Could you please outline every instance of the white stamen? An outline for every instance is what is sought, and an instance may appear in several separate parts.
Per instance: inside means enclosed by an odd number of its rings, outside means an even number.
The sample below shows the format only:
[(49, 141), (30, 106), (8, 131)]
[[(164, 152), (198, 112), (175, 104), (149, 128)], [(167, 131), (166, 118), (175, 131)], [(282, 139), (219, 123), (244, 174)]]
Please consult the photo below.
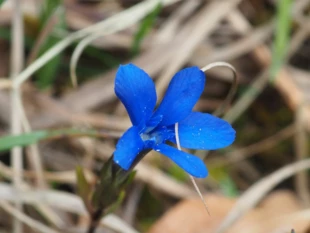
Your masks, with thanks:
[[(206, 210), (210, 216), (210, 213), (206, 202), (200, 190), (195, 181), (194, 177), (188, 174), (191, 181), (195, 189), (204, 205)], [(175, 132), (176, 142), (178, 150), (182, 151), (180, 144), (179, 135), (178, 127), (178, 123), (176, 123), (175, 126)]]

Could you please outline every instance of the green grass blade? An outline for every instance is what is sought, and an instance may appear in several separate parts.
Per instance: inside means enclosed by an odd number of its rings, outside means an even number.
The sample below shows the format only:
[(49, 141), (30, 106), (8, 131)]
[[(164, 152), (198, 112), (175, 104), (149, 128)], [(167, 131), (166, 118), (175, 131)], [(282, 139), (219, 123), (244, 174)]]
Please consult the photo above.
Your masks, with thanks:
[(135, 35), (133, 43), (131, 50), (132, 55), (134, 55), (138, 54), (143, 40), (153, 26), (157, 17), (159, 14), (162, 8), (162, 4), (159, 3), (149, 15), (144, 18), (144, 19), (141, 23), (139, 29)]
[[(61, 6), (62, 2), (61, 0), (46, 0), (41, 10), (40, 19), (41, 24), (39, 29), (43, 31), (46, 25), (52, 17), (56, 14), (58, 22), (55, 26), (55, 28), (63, 29), (66, 28), (64, 11)], [(36, 84), (40, 89), (46, 88), (53, 84), (56, 75), (60, 68), (62, 60), (62, 55), (60, 54), (49, 61), (45, 66), (38, 70), (37, 75), (37, 80)], [(59, 42), (60, 39), (56, 37), (51, 34), (42, 45), (40, 49), (39, 56), (46, 52), (49, 49)]]
[(277, 2), (276, 28), (275, 38), (274, 39), (273, 44), (272, 57), (272, 61), (270, 69), (270, 73), (273, 80), (275, 78), (279, 70), (285, 61), (285, 59), (287, 52), (287, 46), (289, 42), (290, 38), (291, 26), (292, 19), (291, 12), (292, 0), (282, 0)]
[(0, 151), (3, 151), (8, 150), (16, 146), (24, 146), (28, 145), (33, 144), (42, 139), (45, 138), (48, 133), (47, 131), (37, 131), (35, 132), (27, 134), (5, 136), (0, 138)]

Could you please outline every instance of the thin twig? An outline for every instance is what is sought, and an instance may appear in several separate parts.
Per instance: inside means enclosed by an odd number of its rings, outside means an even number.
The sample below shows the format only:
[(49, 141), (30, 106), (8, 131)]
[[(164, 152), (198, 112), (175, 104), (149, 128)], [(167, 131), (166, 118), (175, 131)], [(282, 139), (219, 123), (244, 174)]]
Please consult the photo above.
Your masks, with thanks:
[(230, 105), (237, 90), (238, 82), (238, 75), (236, 70), (235, 67), (230, 64), (229, 63), (220, 61), (221, 62), (214, 62), (200, 69), (204, 72), (216, 67), (223, 67), (227, 68), (231, 70), (233, 74), (232, 84), (230, 89), (225, 99), (219, 107), (215, 110), (213, 114), (217, 116), (224, 114), (228, 106), (229, 105)]
[[(194, 177), (192, 175), (188, 174), (189, 177), (194, 187), (202, 202), (206, 210), (210, 217), (210, 214), (206, 201), (203, 196), (196, 182), (195, 181)], [(178, 150), (182, 151), (181, 145), (180, 144), (179, 131), (178, 129), (179, 123), (176, 123), (175, 126), (175, 133), (177, 148)]]
[(0, 202), (0, 207), (7, 212), (13, 216), (21, 222), (25, 223), (25, 224), (34, 229), (40, 232), (45, 233), (60, 233), (60, 232), (50, 228), (36, 220), (33, 219), (29, 217), (16, 208), (15, 208), (7, 202), (2, 200)]
[[(305, 125), (304, 121), (306, 120), (305, 117), (304, 111), (305, 105), (302, 105), (298, 108), (296, 112), (295, 125), (296, 134), (295, 135), (295, 150), (296, 156), (298, 161), (305, 159), (307, 155), (307, 141), (306, 128), (303, 126)], [(303, 171), (297, 173), (295, 182), (297, 192), (301, 198), (304, 204), (304, 205), (309, 207), (310, 203), (310, 196), (308, 184), (308, 177), (307, 172)]]
[[(33, 165), (34, 172), (35, 176), (36, 179), (35, 179), (37, 186), (41, 189), (47, 188), (47, 184), (44, 178), (44, 171), (42, 163), (41, 157), (38, 146), (37, 144), (33, 144), (29, 146), (29, 163)], [(47, 206), (43, 205), (37, 205), (36, 207), (50, 222), (59, 227), (61, 227), (65, 225), (65, 221), (61, 218), (59, 216), (59, 212), (58, 214), (53, 210)], [(22, 104), (19, 99), (17, 108), (18, 107), (20, 114), (23, 127), (25, 132), (30, 134), (32, 130), (27, 118), (25, 114), (24, 106)]]
[(141, 182), (137, 182), (133, 184), (132, 190), (129, 194), (127, 198), (126, 197), (127, 200), (123, 208), (122, 215), (122, 219), (128, 223), (128, 224), (133, 225), (136, 219), (136, 214), (138, 209), (138, 205), (142, 194), (142, 192), (145, 186), (145, 184)]
[[(174, 59), (167, 63), (165, 69), (156, 82), (156, 86), (158, 99), (162, 98), (165, 90), (170, 79), (176, 71), (180, 69), (184, 65), (200, 42), (204, 40), (205, 37), (211, 33), (220, 21), (220, 20), (224, 18), (228, 12), (235, 8), (240, 2), (240, 0), (232, 0), (227, 2), (219, 1), (214, 1), (209, 4), (200, 10), (192, 20), (187, 23), (182, 32), (179, 33), (179, 40), (183, 41), (179, 48), (174, 55)], [(186, 40), (184, 40), (184, 36), (189, 38)], [(198, 25), (195, 27), (191, 26), (193, 25)], [(190, 37), (187, 36), (190, 34)]]
[(0, 90), (3, 89), (9, 89), (11, 86), (11, 82), (13, 81), (4, 78), (0, 78)]
[(256, 154), (258, 154), (268, 150), (274, 147), (279, 143), (284, 140), (294, 135), (295, 129), (294, 125), (290, 125), (285, 128), (281, 130), (273, 135), (260, 141), (245, 147), (244, 148), (236, 149), (232, 151), (225, 154), (225, 158), (212, 159), (208, 160), (208, 164), (213, 167), (220, 166), (225, 166), (238, 162)]
[[(87, 215), (84, 205), (80, 197), (69, 193), (57, 191), (49, 190), (38, 190), (34, 191), (29, 189), (30, 190), (19, 191), (14, 189), (11, 185), (4, 183), (0, 183), (0, 199), (6, 201), (14, 201), (19, 198), (25, 203), (34, 205), (39, 204), (44, 204), (64, 210), (73, 213), (81, 215)], [(110, 214), (101, 219), (101, 224), (102, 224), (118, 232), (137, 233), (137, 231), (123, 221), (118, 217), (112, 214)]]
[(40, 50), (42, 46), (45, 42), (48, 37), (51, 33), (54, 28), (54, 26), (58, 23), (59, 19), (57, 18), (57, 14), (59, 14), (59, 10), (55, 10), (53, 14), (51, 15), (47, 21), (39, 34), (31, 51), (28, 57), (26, 64), (29, 65), (33, 62), (38, 55)]

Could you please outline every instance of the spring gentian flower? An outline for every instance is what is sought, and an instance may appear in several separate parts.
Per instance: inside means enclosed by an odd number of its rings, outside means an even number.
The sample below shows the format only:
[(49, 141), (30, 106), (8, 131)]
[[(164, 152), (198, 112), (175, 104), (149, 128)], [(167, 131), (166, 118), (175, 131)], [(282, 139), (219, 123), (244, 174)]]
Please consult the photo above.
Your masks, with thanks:
[(115, 82), (115, 93), (122, 102), (128, 113), (133, 126), (128, 129), (119, 140), (116, 146), (113, 159), (115, 163), (125, 170), (129, 169), (139, 153), (152, 149), (161, 153), (168, 157), (192, 176), (200, 178), (206, 177), (208, 173), (206, 166), (200, 158), (175, 148), (165, 143), (168, 142), (176, 143), (175, 128), (175, 124), (179, 123), (179, 133), (180, 145), (185, 148), (192, 149), (196, 149), (213, 150), (225, 147), (231, 144), (235, 138), (235, 132), (229, 123), (219, 118), (206, 113), (196, 112), (191, 111), (205, 88), (205, 74), (197, 67), (186, 68), (175, 74), (168, 87), (165, 95), (161, 103), (155, 111), (154, 110), (157, 100), (155, 87), (154, 83), (147, 73), (138, 67), (132, 64), (120, 66), (117, 72)]

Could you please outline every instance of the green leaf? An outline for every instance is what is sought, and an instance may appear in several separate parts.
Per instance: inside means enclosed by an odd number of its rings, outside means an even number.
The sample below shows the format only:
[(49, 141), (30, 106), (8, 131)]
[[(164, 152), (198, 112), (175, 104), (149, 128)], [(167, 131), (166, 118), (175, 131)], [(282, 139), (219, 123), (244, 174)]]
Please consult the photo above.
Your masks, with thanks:
[(118, 198), (116, 202), (114, 203), (109, 207), (105, 210), (104, 215), (107, 215), (114, 212), (121, 204), (123, 201), (125, 197), (126, 193), (123, 189), (118, 195)]
[(239, 193), (237, 188), (232, 178), (226, 174), (220, 181), (220, 185), (221, 189), (225, 196), (232, 197), (237, 197)]
[(40, 13), (40, 16), (39, 16), (41, 24), (41, 29), (42, 29), (51, 16), (52, 15), (53, 15), (56, 9), (61, 5), (62, 1), (63, 0), (45, 0), (43, 3)]
[(17, 135), (11, 135), (5, 136), (0, 138), (0, 151), (4, 151), (9, 150), (16, 146), (25, 146), (30, 145), (36, 143), (41, 140), (43, 140), (67, 136), (84, 136), (99, 137), (102, 135), (101, 134), (94, 130), (80, 131), (82, 130), (72, 129), (63, 129), (61, 130), (55, 130), (49, 131), (45, 130), (39, 131), (34, 131), (34, 132)]
[(157, 17), (160, 12), (162, 8), (162, 4), (160, 2), (149, 15), (145, 17), (143, 21), (142, 21), (138, 30), (136, 34), (135, 35), (131, 51), (132, 55), (134, 55), (138, 54), (141, 46), (141, 44), (144, 38), (148, 33), (153, 26)]
[(0, 8), (1, 6), (4, 2), (4, 0), (0, 0)]
[(77, 165), (75, 172), (76, 170), (77, 183), (78, 193), (79, 195), (82, 199), (87, 210), (91, 213), (92, 210), (91, 207), (90, 199), (92, 191), (91, 188), (90, 184), (87, 181), (82, 167), (78, 166)]
[(291, 8), (292, 4), (292, 0), (280, 0), (282, 1), (277, 1), (277, 9), (276, 22), (275, 37), (273, 42), (272, 59), (270, 70), (270, 73), (272, 78), (271, 82), (275, 78), (279, 70), (285, 61), (286, 55), (287, 53), (287, 49), (290, 38), (291, 25), (292, 21)]
[(221, 189), (225, 196), (235, 197), (238, 196), (239, 193), (237, 188), (233, 180), (229, 175), (228, 171), (229, 171), (227, 167), (225, 166), (218, 166), (214, 167), (209, 167), (209, 171), (211, 175), (212, 173), (212, 178), (216, 181), (217, 181)]
[(168, 171), (167, 171), (169, 175), (170, 175), (174, 178), (179, 181), (184, 182), (188, 180), (188, 174), (182, 169), (180, 167), (173, 163), (172, 162), (170, 167), (169, 165)]
[(48, 132), (46, 131), (38, 131), (27, 134), (15, 135), (13, 135), (2, 137), (0, 139), (0, 151), (3, 151), (8, 150), (16, 146), (25, 146), (36, 143), (38, 141), (44, 138), (48, 135)]

